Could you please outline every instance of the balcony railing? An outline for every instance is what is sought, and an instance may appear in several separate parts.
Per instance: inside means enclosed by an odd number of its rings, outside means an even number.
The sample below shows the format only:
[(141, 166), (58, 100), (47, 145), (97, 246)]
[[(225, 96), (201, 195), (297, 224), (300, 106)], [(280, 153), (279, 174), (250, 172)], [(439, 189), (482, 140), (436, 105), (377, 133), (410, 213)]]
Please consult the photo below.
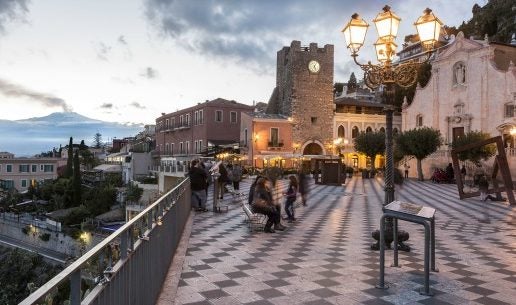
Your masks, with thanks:
[(155, 304), (166, 276), (171, 261), (174, 255), (191, 208), (190, 203), (190, 179), (185, 179), (179, 185), (145, 209), (115, 232), (102, 241), (33, 293), (19, 304), (23, 305), (60, 303), (65, 300), (56, 300), (62, 291), (70, 291), (69, 301), (71, 305), (90, 304), (107, 305), (111, 304), (146, 305)]

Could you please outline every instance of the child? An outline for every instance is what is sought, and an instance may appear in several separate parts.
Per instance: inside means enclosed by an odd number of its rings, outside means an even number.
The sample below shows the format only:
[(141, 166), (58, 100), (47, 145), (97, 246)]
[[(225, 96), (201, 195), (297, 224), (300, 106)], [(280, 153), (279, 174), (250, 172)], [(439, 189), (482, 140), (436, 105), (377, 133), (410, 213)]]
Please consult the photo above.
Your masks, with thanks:
[(288, 222), (290, 223), (296, 220), (294, 213), (294, 201), (295, 203), (298, 187), (298, 185), (297, 180), (295, 176), (291, 175), (290, 177), (289, 175), (289, 184), (287, 192), (285, 193), (286, 197), (285, 206), (285, 210), (288, 216)]

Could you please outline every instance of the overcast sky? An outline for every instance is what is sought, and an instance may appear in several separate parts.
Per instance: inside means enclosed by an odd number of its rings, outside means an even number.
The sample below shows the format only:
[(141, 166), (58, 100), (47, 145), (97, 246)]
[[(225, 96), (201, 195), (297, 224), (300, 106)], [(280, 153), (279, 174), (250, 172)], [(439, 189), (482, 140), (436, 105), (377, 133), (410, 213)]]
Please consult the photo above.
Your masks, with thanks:
[[(101, 120), (121, 122), (152, 123), (161, 112), (171, 112), (210, 99), (220, 97), (248, 104), (258, 101), (267, 102), (275, 84), (276, 51), (298, 39), (305, 46), (312, 42), (335, 45), (335, 81), (347, 82), (351, 72), (359, 73), (344, 45), (344, 38), (340, 31), (353, 13), (357, 12), (369, 23), (386, 3), (382, 1), (312, 0), (257, 0), (253, 1), (165, 0), (0, 0), (0, 119), (18, 119), (45, 115), (58, 111), (72, 111)], [(391, 2), (392, 10), (403, 19), (397, 42), (400, 46), (405, 35), (415, 32), (413, 23), (428, 5), (446, 25), (457, 26), (463, 21), (472, 18), (471, 9), (474, 4), (485, 5), (486, 0), (407, 0)], [(368, 32), (368, 46), (359, 59), (373, 60), (372, 45), (376, 35), (373, 25)]]

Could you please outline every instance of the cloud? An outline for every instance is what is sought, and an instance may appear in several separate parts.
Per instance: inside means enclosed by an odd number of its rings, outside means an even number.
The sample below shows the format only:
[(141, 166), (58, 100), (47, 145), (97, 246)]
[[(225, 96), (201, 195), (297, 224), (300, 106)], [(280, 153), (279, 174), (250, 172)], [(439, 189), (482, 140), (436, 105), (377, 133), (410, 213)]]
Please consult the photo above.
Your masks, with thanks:
[(19, 18), (23, 18), (26, 13), (28, 12), (28, 8), (27, 3), (28, 5), (29, 0), (0, 0), (0, 32), (5, 32), (5, 23), (12, 21)]
[(120, 35), (117, 40), (120, 44), (127, 46), (128, 44), (124, 36), (125, 35)]
[(35, 91), (16, 84), (8, 83), (10, 82), (0, 79), (0, 93), (4, 95), (9, 97), (24, 98), (28, 98), (39, 103), (44, 106), (51, 107), (59, 107), (65, 112), (71, 112), (72, 108), (65, 100), (54, 96), (53, 95)]
[(146, 107), (137, 102), (133, 102), (129, 104), (129, 105), (138, 109), (146, 109)]
[(96, 44), (95, 43), (94, 47), (97, 54), (97, 58), (103, 61), (108, 61), (108, 57), (111, 52), (112, 48), (112, 47), (102, 42), (100, 42)]
[(111, 109), (113, 108), (113, 104), (111, 103), (104, 103), (98, 107), (101, 107), (99, 108), (107, 109)]
[[(363, 1), (337, 0), (285, 0), (281, 1), (269, 0), (256, 1), (212, 0), (184, 1), (166, 0), (146, 0), (145, 5), (147, 19), (163, 36), (173, 40), (175, 44), (190, 52), (199, 54), (214, 61), (225, 60), (253, 68), (254, 71), (274, 74), (276, 63), (276, 52), (284, 46), (288, 46), (292, 40), (300, 40), (304, 46), (316, 41), (321, 48), (324, 44), (332, 44), (345, 51), (343, 35), (339, 32), (354, 12), (360, 13), (371, 24), (367, 43), (375, 41), (374, 25), (370, 22), (381, 10), (385, 3), (378, 0)], [(392, 6), (393, 10), (406, 18), (402, 24), (403, 35), (414, 33), (413, 22), (427, 5), (428, 1), (418, 0), (407, 0)], [(472, 0), (467, 0), (458, 5), (454, 5), (454, 20), (449, 20), (446, 24), (458, 24), (471, 15)], [(447, 11), (449, 1), (438, 0), (432, 3), (432, 7), (438, 15)], [(346, 51), (346, 60), (349, 60), (349, 55)]]
[(140, 76), (150, 79), (155, 79), (158, 75), (157, 71), (151, 67), (147, 67), (141, 74), (140, 72)]

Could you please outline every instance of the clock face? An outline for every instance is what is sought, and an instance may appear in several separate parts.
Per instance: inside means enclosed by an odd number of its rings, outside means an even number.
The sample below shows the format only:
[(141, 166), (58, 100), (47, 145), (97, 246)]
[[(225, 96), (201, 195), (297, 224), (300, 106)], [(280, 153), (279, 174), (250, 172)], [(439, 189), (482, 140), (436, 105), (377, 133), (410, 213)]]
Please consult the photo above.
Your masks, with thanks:
[(320, 70), (320, 66), (319, 62), (315, 61), (316, 60), (311, 60), (308, 65), (308, 68), (310, 72), (314, 73), (318, 73)]

